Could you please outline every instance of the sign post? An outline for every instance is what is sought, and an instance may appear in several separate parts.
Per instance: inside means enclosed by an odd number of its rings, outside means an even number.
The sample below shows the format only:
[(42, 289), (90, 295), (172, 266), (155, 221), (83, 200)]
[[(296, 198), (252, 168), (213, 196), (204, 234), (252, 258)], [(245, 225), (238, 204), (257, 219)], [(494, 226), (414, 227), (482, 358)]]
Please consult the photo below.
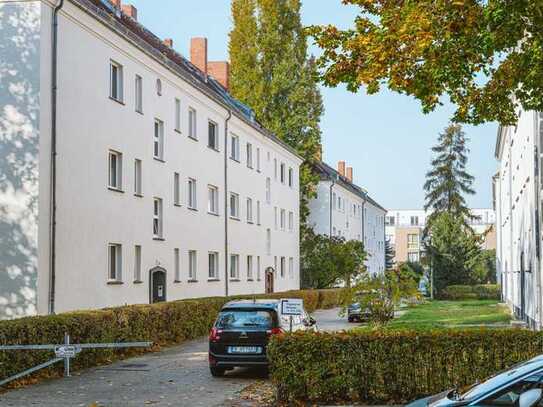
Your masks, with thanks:
[(289, 331), (292, 332), (293, 324), (293, 316), (298, 316), (302, 315), (303, 311), (303, 299), (281, 299), (281, 311), (282, 315), (289, 316)]

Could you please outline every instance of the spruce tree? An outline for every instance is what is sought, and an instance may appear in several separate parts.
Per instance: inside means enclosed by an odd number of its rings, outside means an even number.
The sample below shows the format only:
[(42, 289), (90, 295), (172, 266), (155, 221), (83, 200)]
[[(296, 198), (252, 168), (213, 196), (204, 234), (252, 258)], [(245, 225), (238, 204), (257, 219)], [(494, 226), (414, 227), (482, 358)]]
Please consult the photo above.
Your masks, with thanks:
[(386, 270), (390, 270), (394, 268), (395, 263), (394, 259), (395, 255), (395, 251), (390, 242), (389, 239), (385, 239), (385, 266)]
[(308, 214), (307, 201), (313, 196), (315, 184), (319, 179), (311, 172), (311, 165), (320, 152), (321, 131), (319, 125), (323, 110), (323, 104), (317, 81), (317, 69), (314, 59), (308, 56), (307, 47), (307, 38), (300, 18), (301, 0), (232, 0), (233, 29), (230, 33), (229, 47), (231, 67), (231, 91), (234, 96), (251, 107), (255, 112), (257, 120), (298, 152), (305, 159), (300, 170), (300, 185), (301, 193), (300, 220), (303, 228)]

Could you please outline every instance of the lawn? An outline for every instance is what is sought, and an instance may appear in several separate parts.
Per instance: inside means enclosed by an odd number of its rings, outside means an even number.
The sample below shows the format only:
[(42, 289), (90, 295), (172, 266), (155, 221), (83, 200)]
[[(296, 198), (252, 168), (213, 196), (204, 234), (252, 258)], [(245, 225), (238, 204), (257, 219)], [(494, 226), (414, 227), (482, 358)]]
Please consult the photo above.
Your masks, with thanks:
[(411, 306), (403, 311), (404, 312), (401, 316), (397, 317), (387, 325), (387, 329), (415, 329), (420, 330), (441, 328), (464, 327), (464, 328), (485, 326), (492, 327), (507, 325), (511, 319), (510, 313), (507, 307), (493, 300), (467, 300), (463, 301), (430, 301), (423, 304)]

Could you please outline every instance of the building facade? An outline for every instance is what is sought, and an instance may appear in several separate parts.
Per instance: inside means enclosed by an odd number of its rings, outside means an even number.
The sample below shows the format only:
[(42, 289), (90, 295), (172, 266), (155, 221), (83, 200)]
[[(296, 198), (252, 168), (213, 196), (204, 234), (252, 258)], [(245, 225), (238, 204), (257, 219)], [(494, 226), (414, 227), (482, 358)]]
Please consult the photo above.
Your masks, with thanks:
[(317, 164), (315, 168), (320, 177), (317, 189), (317, 195), (309, 204), (310, 211), (309, 222), (315, 233), (331, 236), (343, 237), (347, 240), (355, 240), (362, 241), (369, 257), (366, 262), (366, 267), (371, 274), (382, 273), (385, 269), (384, 222), (386, 210), (374, 200), (360, 187), (353, 183), (353, 171), (351, 167), (346, 168), (344, 161), (339, 161), (337, 171), (323, 162)]
[(519, 319), (525, 320), (531, 326), (540, 330), (542, 325), (541, 256), (541, 185), (542, 143), (542, 113), (530, 111), (521, 111), (516, 126), (500, 127), (498, 131), (495, 155), (499, 163), (499, 170), (493, 179), (494, 191), (494, 203), (497, 214), (497, 259), (498, 281), (501, 281), (503, 299), (511, 308)]
[[(138, 23), (136, 8), (107, 0), (67, 0), (63, 2), (37, 1), (0, 2), (0, 27), (3, 51), (0, 96), (0, 151), (2, 170), (0, 194), (0, 316), (7, 317), (199, 297), (259, 293), (299, 288), (299, 156), (255, 121), (252, 111), (228, 94), (228, 63), (207, 61), (207, 40), (200, 38), (191, 40), (191, 62), (174, 51), (172, 41), (159, 39)], [(55, 42), (54, 21), (58, 22)]]
[[(388, 211), (385, 219), (386, 229), (386, 239), (394, 250), (395, 254), (394, 263), (411, 262), (420, 262), (424, 251), (422, 238), (427, 219), (431, 212), (420, 209), (393, 209)], [(493, 209), (483, 208), (475, 208), (470, 210), (472, 215), (476, 217), (468, 223), (477, 234), (486, 234), (482, 244), (484, 249), (490, 250), (496, 249), (495, 212)]]

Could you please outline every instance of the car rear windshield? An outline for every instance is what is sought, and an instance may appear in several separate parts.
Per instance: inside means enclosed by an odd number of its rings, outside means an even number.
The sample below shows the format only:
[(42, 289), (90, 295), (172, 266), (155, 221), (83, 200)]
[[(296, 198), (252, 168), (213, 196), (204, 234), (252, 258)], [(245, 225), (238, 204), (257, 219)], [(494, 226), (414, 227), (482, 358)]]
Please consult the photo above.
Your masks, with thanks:
[(267, 310), (241, 309), (237, 309), (235, 310), (224, 310), (220, 312), (215, 326), (220, 329), (245, 329), (249, 328), (266, 329), (272, 329), (273, 317), (272, 312)]

